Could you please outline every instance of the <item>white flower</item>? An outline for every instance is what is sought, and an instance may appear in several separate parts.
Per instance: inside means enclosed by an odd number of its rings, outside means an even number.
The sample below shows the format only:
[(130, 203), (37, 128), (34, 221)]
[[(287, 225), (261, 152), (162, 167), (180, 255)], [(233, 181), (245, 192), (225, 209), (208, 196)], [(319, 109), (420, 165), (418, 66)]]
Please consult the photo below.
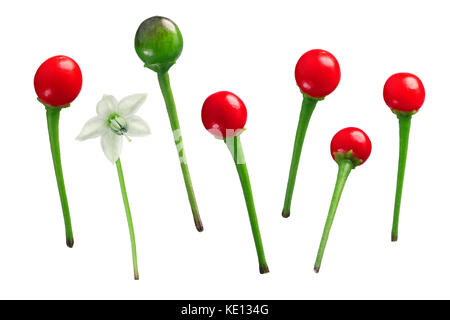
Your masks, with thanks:
[(119, 103), (112, 95), (104, 95), (101, 101), (99, 101), (96, 108), (97, 116), (90, 119), (84, 126), (76, 139), (81, 141), (101, 136), (101, 145), (104, 153), (109, 160), (113, 163), (117, 161), (121, 153), (124, 135), (130, 141), (129, 136), (143, 136), (151, 134), (150, 129), (146, 122), (141, 117), (134, 115), (145, 101), (147, 96), (146, 94), (135, 94), (124, 98)]

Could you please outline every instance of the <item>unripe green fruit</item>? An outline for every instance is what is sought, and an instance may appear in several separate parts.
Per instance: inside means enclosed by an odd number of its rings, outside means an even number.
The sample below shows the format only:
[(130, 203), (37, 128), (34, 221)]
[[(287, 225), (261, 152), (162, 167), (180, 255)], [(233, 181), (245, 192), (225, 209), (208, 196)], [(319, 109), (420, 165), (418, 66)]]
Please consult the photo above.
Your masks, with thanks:
[(178, 27), (174, 22), (167, 18), (158, 16), (154, 16), (143, 21), (136, 32), (135, 41), (135, 48), (136, 52), (140, 58), (145, 64), (145, 66), (157, 72), (165, 72), (173, 65), (181, 54), (183, 47), (183, 39), (180, 31)]

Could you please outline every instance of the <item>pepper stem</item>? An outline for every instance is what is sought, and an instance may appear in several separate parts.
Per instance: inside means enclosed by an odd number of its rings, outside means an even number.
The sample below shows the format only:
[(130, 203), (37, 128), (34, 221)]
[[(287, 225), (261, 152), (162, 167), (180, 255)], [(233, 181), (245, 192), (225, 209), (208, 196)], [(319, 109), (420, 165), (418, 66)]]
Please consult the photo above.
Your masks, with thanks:
[(203, 231), (203, 225), (199, 213), (191, 179), (186, 159), (177, 113), (175, 103), (171, 89), (169, 75), (167, 71), (162, 72), (158, 72), (158, 81), (165, 101), (166, 107), (169, 117), (170, 123), (173, 133), (176, 146), (177, 146), (179, 158), (186, 188), (196, 228), (199, 232)]
[(336, 182), (328, 214), (320, 244), (315, 263), (314, 268), (314, 272), (318, 273), (320, 269), (321, 263), (327, 242), (331, 228), (340, 198), (347, 179), (351, 171), (355, 167), (352, 161), (348, 159), (343, 159), (338, 162), (339, 168)]
[(127, 220), (129, 231), (131, 243), (132, 251), (132, 255), (134, 271), (134, 279), (139, 281), (139, 276), (137, 260), (137, 254), (135, 237), (134, 230), (131, 213), (129, 205), (125, 183), (123, 173), (120, 157), (116, 162), (116, 165), (120, 184), (122, 195), (124, 205), (126, 213)]
[(310, 119), (317, 103), (319, 99), (311, 97), (305, 94), (303, 99), (298, 125), (295, 138), (294, 147), (291, 162), (288, 181), (286, 191), (282, 216), (286, 218), (290, 216), (290, 210), (293, 193), (294, 188), (301, 154), (303, 144)]
[(394, 243), (398, 238), (398, 230), (401, 201), (403, 185), (406, 163), (408, 147), (409, 135), (412, 115), (397, 114), (399, 121), (399, 134), (400, 138), (399, 147), (399, 154), (398, 167), (397, 180), (395, 200), (393, 224), (392, 228), (391, 239)]
[(59, 126), (60, 108), (54, 108), (46, 106), (46, 113), (48, 130), (51, 150), (52, 154), (54, 169), (58, 187), (63, 214), (64, 219), (66, 239), (66, 243), (69, 248), (72, 248), (74, 244), (71, 222), (70, 214), (66, 192), (65, 187), (61, 162), (59, 139)]
[(269, 271), (265, 256), (260, 232), (253, 198), (251, 186), (241, 144), (239, 136), (233, 136), (235, 137), (228, 138), (224, 140), (231, 153), (237, 169), (242, 187), (247, 208), (256, 249), (258, 257), (260, 273), (262, 274), (270, 272)]

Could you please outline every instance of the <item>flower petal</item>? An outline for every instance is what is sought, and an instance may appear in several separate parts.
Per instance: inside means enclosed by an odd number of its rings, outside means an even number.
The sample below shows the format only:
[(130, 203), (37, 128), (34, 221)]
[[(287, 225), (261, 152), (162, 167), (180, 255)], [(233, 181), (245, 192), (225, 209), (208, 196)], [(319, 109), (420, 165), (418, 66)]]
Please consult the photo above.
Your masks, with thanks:
[(109, 115), (115, 112), (117, 112), (117, 107), (118, 103), (114, 96), (108, 95), (104, 95), (102, 99), (98, 102), (96, 109), (98, 116), (104, 119), (108, 118)]
[(114, 164), (118, 159), (120, 155), (122, 149), (123, 141), (123, 137), (112, 132), (113, 131), (108, 131), (102, 136), (101, 141), (101, 145), (104, 153), (107, 158)]
[(147, 96), (146, 94), (134, 94), (124, 98), (119, 102), (117, 111), (121, 116), (126, 117), (133, 114), (137, 112), (137, 111), (145, 101)]
[(99, 117), (94, 117), (87, 121), (87, 122), (83, 127), (80, 133), (76, 138), (77, 140), (82, 141), (88, 139), (95, 138), (102, 135), (107, 129), (105, 120)]
[(127, 134), (130, 136), (134, 136), (136, 137), (150, 135), (151, 131), (147, 123), (141, 117), (134, 115), (127, 117), (126, 120), (128, 125), (128, 129)]

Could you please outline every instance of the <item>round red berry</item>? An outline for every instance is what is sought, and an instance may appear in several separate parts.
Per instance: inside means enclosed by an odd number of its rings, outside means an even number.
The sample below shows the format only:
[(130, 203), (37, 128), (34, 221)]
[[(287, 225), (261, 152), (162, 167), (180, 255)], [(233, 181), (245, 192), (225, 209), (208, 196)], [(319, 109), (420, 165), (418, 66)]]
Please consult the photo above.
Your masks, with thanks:
[(340, 67), (336, 58), (330, 53), (324, 50), (318, 49), (311, 50), (302, 55), (298, 61), (295, 70), (295, 75), (296, 81), (302, 92), (307, 94), (312, 97), (318, 98), (322, 98), (333, 92), (339, 84), (341, 76)]
[(358, 128), (353, 127), (349, 127), (343, 129), (336, 133), (332, 139), (330, 147), (331, 155), (335, 160), (335, 153), (347, 154), (352, 151), (352, 159), (358, 159), (362, 161), (360, 164), (364, 163), (368, 158), (370, 156), (372, 147), (371, 142), (368, 136), (365, 132)]
[(215, 136), (219, 138), (223, 138), (238, 135), (246, 124), (247, 116), (247, 110), (242, 100), (236, 95), (227, 91), (220, 91), (209, 96), (205, 101), (203, 105), (201, 114), (204, 127)]
[(404, 112), (414, 112), (419, 110), (423, 104), (425, 99), (425, 89), (420, 79), (412, 73), (397, 73), (388, 78), (384, 86), (383, 94), (385, 102), (392, 110)]
[(72, 59), (66, 56), (59, 55), (48, 59), (38, 68), (34, 78), (34, 85), (38, 98), (44, 103), (56, 107), (61, 107), (70, 104), (78, 95), (82, 86), (82, 73), (77, 63)]

